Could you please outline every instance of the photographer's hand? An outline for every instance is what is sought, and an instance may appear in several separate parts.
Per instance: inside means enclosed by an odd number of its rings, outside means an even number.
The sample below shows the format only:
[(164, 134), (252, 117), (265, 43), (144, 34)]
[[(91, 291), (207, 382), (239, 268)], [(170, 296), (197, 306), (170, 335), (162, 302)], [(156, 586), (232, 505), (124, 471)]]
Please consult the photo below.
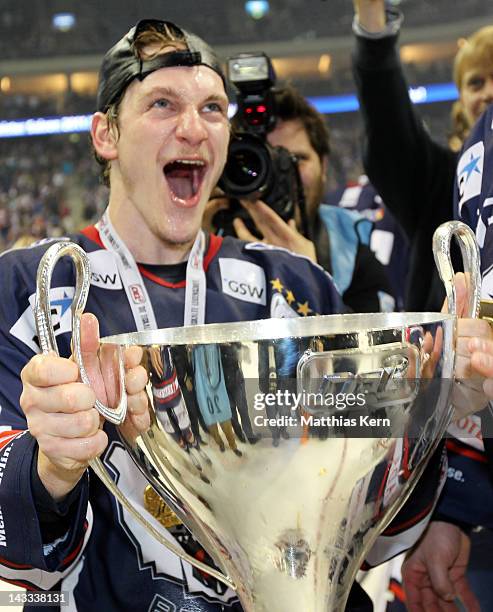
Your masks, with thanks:
[(202, 221), (202, 229), (215, 234), (218, 228), (214, 226), (213, 219), (216, 213), (221, 210), (228, 209), (229, 207), (229, 199), (226, 197), (211, 198), (206, 204)]
[[(248, 212), (256, 226), (263, 236), (263, 242), (271, 245), (285, 248), (296, 254), (310, 258), (315, 263), (317, 263), (315, 245), (298, 231), (295, 221), (291, 220), (287, 223), (271, 208), (261, 201), (253, 202), (242, 200), (241, 203)], [(235, 218), (233, 222), (237, 237), (243, 240), (258, 242), (258, 239), (250, 233), (241, 219)]]

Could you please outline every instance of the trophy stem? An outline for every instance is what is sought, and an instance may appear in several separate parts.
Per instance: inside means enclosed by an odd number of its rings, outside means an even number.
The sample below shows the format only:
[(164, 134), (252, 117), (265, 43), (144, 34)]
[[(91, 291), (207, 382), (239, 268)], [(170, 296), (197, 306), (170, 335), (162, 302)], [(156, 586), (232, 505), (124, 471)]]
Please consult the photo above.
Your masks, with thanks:
[[(235, 491), (226, 504), (216, 503), (209, 508), (201, 507), (201, 514), (217, 537), (216, 546), (229, 551), (229, 556), (223, 558), (223, 566), (234, 584), (245, 612), (312, 612), (343, 611), (354, 579), (375, 530), (373, 518), (374, 508), (364, 505), (374, 465), (379, 464), (388, 451), (386, 444), (378, 444), (372, 439), (335, 438), (306, 445), (295, 439), (284, 440), (282, 456), (272, 444), (250, 457), (244, 455), (243, 462), (252, 465), (239, 483), (235, 473), (225, 476), (224, 490)], [(185, 484), (174, 482), (182, 499), (189, 501), (191, 479)], [(286, 502), (286, 494), (295, 485), (299, 493), (291, 503)], [(264, 487), (259, 487), (258, 474), (264, 472)], [(216, 470), (221, 471), (220, 464), (216, 461)]]

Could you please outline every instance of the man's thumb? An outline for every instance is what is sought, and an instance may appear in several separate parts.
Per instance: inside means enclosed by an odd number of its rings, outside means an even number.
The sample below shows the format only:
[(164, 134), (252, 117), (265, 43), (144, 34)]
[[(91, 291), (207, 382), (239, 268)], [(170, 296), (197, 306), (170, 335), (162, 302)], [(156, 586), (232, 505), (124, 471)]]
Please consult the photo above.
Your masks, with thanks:
[(100, 337), (99, 332), (99, 322), (95, 315), (91, 313), (84, 313), (81, 318), (81, 350), (82, 354), (89, 353), (98, 353)]

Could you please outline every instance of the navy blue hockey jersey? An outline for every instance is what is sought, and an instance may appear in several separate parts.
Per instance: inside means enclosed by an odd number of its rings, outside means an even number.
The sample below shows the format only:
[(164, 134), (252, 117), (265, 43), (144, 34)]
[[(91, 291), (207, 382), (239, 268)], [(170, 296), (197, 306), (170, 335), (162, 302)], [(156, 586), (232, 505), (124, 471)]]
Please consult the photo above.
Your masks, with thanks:
[[(3, 294), (0, 311), (0, 578), (30, 589), (62, 589), (69, 592), (72, 610), (86, 611), (103, 610), (110, 612), (127, 610), (200, 612), (241, 609), (234, 592), (183, 562), (157, 542), (121, 508), (97, 478), (90, 474), (78, 484), (79, 494), (75, 501), (75, 517), (64, 536), (52, 542), (43, 542), (39, 519), (33, 500), (32, 471), (37, 444), (26, 429), (26, 422), (19, 405), (21, 389), (20, 371), (34, 353), (39, 351), (32, 312), (37, 265), (47, 245), (38, 246), (9, 252), (0, 257), (0, 282)], [(328, 275), (319, 267), (282, 249), (210, 236), (204, 263), (207, 281), (206, 322), (224, 322), (282, 316), (303, 316), (338, 312), (343, 306)], [(92, 227), (72, 238), (88, 253), (92, 269), (91, 289), (86, 309), (99, 317), (101, 336), (135, 330), (135, 324), (118, 271), (114, 254), (104, 249), (96, 229)], [(419, 495), (409, 502), (372, 551), (370, 564), (377, 563), (411, 545), (422, 531), (436, 496), (439, 470), (436, 461), (427, 477), (422, 479)], [(169, 279), (163, 279), (163, 269), (139, 266), (153, 306), (159, 327), (182, 326), (185, 295), (185, 265), (169, 266)], [(62, 259), (54, 271), (50, 298), (60, 355), (70, 355), (70, 306), (74, 293), (74, 269), (69, 259)], [(110, 442), (102, 457), (107, 469), (127, 496), (137, 502), (134, 492), (144, 490), (146, 483), (122, 446), (113, 426), (105, 424)], [(183, 527), (177, 527), (171, 535), (189, 552), (204, 555)]]
[[(484, 451), (484, 433), (491, 437), (493, 433), (490, 425), (488, 433), (484, 427), (491, 421), (485, 412), (463, 418), (449, 430), (457, 438), (447, 441), (449, 459), (448, 476), (443, 496), (438, 509), (441, 514), (453, 520), (473, 526), (483, 525), (493, 529), (493, 485), (489, 476), (488, 459)], [(475, 232), (481, 254), (482, 298), (493, 299), (493, 176), (493, 107), (489, 108), (476, 125), (465, 144), (457, 166), (454, 200), (454, 215), (469, 225)]]
[(457, 188), (455, 192), (454, 208), (456, 215), (466, 223), (475, 231), (481, 254), (482, 290), (482, 298), (493, 299), (493, 230), (491, 226), (493, 218), (493, 176), (491, 168), (493, 164), (493, 110), (491, 106), (479, 120), (465, 144), (457, 166)]

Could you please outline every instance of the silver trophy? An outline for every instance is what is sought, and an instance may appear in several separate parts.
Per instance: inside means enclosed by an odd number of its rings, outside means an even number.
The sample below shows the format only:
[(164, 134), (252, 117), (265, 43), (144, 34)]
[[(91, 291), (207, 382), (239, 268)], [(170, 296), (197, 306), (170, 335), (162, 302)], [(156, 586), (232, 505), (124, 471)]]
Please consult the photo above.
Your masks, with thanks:
[[(126, 510), (161, 543), (184, 560), (235, 590), (246, 612), (343, 611), (355, 576), (376, 540), (408, 498), (445, 431), (451, 418), (450, 393), (454, 376), (456, 324), (453, 273), (449, 255), (451, 235), (456, 235), (462, 250), (466, 274), (472, 285), (469, 314), (477, 316), (480, 283), (478, 250), (471, 230), (457, 221), (440, 226), (434, 238), (434, 253), (447, 291), (450, 314), (430, 313), (350, 314), (205, 325), (122, 334), (104, 338), (99, 351), (120, 381), (120, 396), (112, 406), (95, 405), (102, 415), (116, 426), (124, 446), (148, 482), (141, 505), (129, 501), (97, 458), (90, 465)], [(42, 351), (57, 350), (48, 300), (52, 272), (59, 257), (70, 255), (77, 269), (77, 286), (72, 308), (73, 349), (83, 382), (90, 383), (80, 351), (80, 318), (86, 302), (90, 280), (89, 260), (81, 248), (71, 242), (59, 242), (47, 249), (38, 270), (35, 318)], [(144, 348), (143, 363), (148, 373), (148, 414), (136, 425), (127, 413), (123, 375), (122, 348), (134, 345)], [(165, 530), (183, 522), (215, 562), (215, 569), (191, 556)]]

